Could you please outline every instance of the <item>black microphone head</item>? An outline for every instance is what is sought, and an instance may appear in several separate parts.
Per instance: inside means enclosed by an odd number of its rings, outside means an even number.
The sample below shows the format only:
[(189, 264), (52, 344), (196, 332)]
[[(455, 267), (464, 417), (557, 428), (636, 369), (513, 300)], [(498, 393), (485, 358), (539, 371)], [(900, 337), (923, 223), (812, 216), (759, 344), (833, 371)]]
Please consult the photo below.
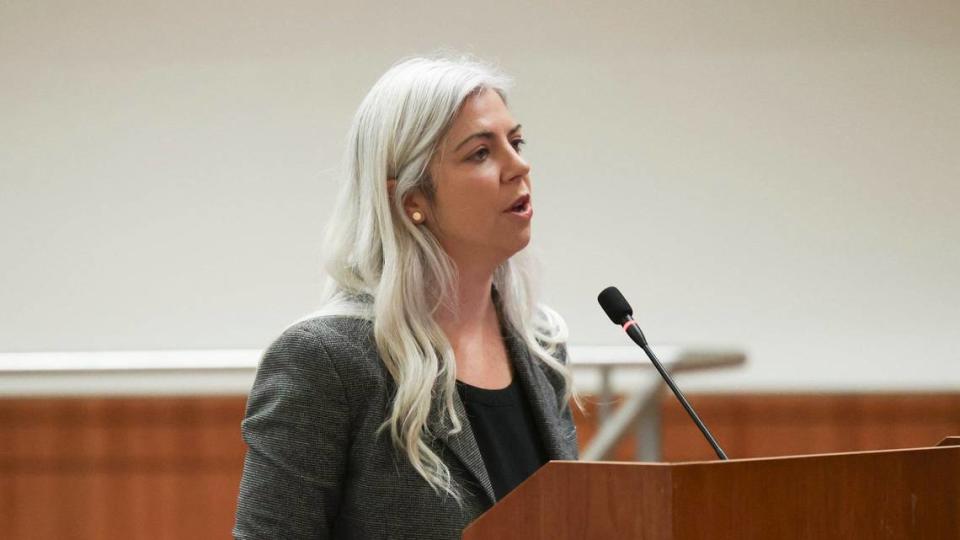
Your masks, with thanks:
[(624, 297), (616, 287), (610, 286), (603, 290), (598, 296), (598, 301), (602, 308), (614, 324), (619, 325), (623, 325), (633, 314), (632, 308)]

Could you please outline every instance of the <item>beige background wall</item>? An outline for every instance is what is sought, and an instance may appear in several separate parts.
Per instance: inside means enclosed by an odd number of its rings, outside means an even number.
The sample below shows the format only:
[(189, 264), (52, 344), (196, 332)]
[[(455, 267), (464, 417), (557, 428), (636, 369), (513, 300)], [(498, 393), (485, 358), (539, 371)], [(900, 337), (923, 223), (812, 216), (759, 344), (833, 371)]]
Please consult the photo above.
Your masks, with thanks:
[(6, 0), (0, 11), (0, 351), (263, 347), (288, 322), (314, 307), (319, 283), (319, 234), (330, 208), (344, 133), (353, 111), (372, 82), (397, 58), (447, 47), (496, 60), (518, 80), (511, 104), (526, 129), (535, 189), (535, 242), (545, 265), (544, 294), (566, 316), (577, 344), (621, 344), (621, 337), (596, 306), (595, 294), (607, 284), (618, 284), (631, 300), (649, 337), (656, 342), (734, 344), (750, 350), (752, 365), (746, 372), (714, 377), (700, 384), (736, 387), (921, 385), (956, 388), (960, 382), (960, 218), (960, 4), (953, 2), (595, 2), (577, 5), (544, 2), (425, 3), (305, 2), (67, 2)]

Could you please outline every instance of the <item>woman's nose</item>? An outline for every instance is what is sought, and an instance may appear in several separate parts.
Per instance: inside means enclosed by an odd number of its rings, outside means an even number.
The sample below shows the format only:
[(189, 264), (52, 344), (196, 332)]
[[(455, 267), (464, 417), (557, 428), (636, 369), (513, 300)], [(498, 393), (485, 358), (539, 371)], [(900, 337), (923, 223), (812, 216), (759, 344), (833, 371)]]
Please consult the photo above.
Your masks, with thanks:
[(503, 179), (507, 182), (523, 178), (530, 173), (531, 167), (521, 154), (515, 150), (511, 149), (508, 165), (504, 169)]

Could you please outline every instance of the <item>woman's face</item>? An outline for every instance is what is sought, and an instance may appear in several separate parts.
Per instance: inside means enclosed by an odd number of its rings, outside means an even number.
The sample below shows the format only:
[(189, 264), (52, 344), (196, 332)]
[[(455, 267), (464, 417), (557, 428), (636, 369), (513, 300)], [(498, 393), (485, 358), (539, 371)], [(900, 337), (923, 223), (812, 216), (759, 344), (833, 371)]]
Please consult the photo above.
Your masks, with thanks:
[(449, 256), (465, 271), (464, 266), (495, 267), (529, 244), (533, 211), (530, 196), (530, 166), (519, 153), (523, 141), (521, 129), (496, 91), (485, 90), (468, 98), (453, 122), (428, 168), (436, 190), (433, 204), (426, 212), (427, 224)]

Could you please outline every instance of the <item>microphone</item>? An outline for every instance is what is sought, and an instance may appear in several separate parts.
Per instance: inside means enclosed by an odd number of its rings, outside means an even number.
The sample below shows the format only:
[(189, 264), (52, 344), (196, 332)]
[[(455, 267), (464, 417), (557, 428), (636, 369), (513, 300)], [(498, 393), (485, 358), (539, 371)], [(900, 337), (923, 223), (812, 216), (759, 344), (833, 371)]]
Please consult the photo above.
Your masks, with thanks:
[(632, 316), (633, 310), (628, 302), (616, 287), (611, 286), (603, 290), (598, 297), (598, 301), (605, 312), (614, 324), (621, 326), (632, 340), (643, 350), (686, 411), (695, 423), (721, 460), (727, 460), (728, 458), (708, 429), (701, 420), (648, 345), (645, 336)]

